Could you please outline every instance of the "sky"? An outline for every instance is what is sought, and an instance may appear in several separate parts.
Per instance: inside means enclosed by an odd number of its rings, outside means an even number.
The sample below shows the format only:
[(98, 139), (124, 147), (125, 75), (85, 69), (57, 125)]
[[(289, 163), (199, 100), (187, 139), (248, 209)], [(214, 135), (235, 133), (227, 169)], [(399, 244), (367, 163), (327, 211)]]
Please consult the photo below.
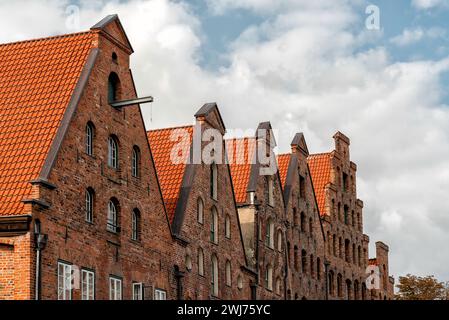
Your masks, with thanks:
[[(131, 61), (139, 96), (152, 95), (156, 101), (150, 106), (142, 106), (147, 129), (194, 123), (193, 114), (206, 102), (217, 102), (230, 135), (233, 129), (255, 129), (260, 121), (270, 121), (276, 130), (279, 152), (286, 152), (295, 133), (303, 131), (311, 154), (333, 150), (333, 134), (339, 130), (351, 138), (351, 158), (358, 166), (358, 197), (364, 201), (364, 232), (370, 236), (372, 255), (375, 241), (382, 240), (390, 246), (390, 273), (396, 277), (410, 273), (421, 275), (434, 275), (441, 280), (449, 281), (449, 251), (445, 246), (449, 241), (449, 156), (449, 0), (282, 0), (193, 0), (189, 1), (149, 0), (108, 1), (102, 0), (71, 0), (12, 1), (0, 0), (0, 43), (86, 30), (108, 14), (118, 13), (135, 50)], [(370, 9), (374, 5), (379, 15), (373, 16)]]

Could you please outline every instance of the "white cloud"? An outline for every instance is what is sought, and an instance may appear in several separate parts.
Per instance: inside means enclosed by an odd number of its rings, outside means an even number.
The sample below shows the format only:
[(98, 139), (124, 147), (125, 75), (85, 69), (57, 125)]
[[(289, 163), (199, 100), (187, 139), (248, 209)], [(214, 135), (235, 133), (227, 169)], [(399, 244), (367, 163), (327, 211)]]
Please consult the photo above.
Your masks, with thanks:
[(437, 27), (426, 29), (420, 28), (422, 27), (418, 27), (413, 29), (404, 29), (401, 34), (390, 39), (390, 42), (398, 46), (405, 46), (413, 44), (418, 42), (426, 38), (431, 39), (443, 38), (446, 36), (446, 32), (444, 29)]
[(447, 6), (447, 4), (446, 0), (413, 0), (412, 3), (413, 6), (419, 9), (429, 9), (440, 6)]
[[(268, 17), (264, 23), (252, 26), (229, 46), (229, 52), (223, 52), (230, 65), (214, 71), (204, 70), (199, 64), (203, 32), (200, 21), (187, 4), (162, 0), (132, 0), (128, 2), (86, 2), (81, 11), (81, 28), (85, 30), (108, 13), (118, 13), (136, 52), (132, 57), (132, 65), (139, 93), (155, 95), (152, 123), (149, 110), (144, 108), (144, 117), (149, 128), (188, 123), (192, 121), (194, 112), (205, 102), (218, 101), (226, 125), (230, 128), (255, 128), (258, 122), (268, 120), (281, 132), (278, 140), (281, 150), (287, 150), (294, 133), (304, 131), (311, 152), (328, 151), (332, 146), (331, 136), (339, 129), (351, 138), (351, 157), (358, 165), (358, 194), (365, 204), (364, 215), (365, 229), (372, 241), (383, 240), (391, 247), (391, 271), (397, 275), (409, 272), (420, 274), (435, 274), (448, 281), (449, 254), (441, 246), (449, 241), (449, 213), (445, 202), (449, 189), (449, 107), (441, 103), (445, 91), (440, 82), (440, 75), (449, 72), (449, 60), (391, 63), (389, 52), (384, 47), (362, 48), (369, 36), (366, 31), (353, 28), (358, 19), (364, 19), (364, 11), (357, 7), (361, 1), (329, 0), (301, 1), (258, 1), (218, 0), (210, 3), (216, 13), (224, 14), (229, 10), (243, 7)], [(64, 6), (58, 1), (45, 0), (28, 8), (23, 1), (0, 2), (0, 12), (10, 12), (0, 19), (0, 41), (6, 41), (65, 32)], [(424, 29), (421, 37), (433, 35)], [(421, 36), (409, 35), (412, 40)]]

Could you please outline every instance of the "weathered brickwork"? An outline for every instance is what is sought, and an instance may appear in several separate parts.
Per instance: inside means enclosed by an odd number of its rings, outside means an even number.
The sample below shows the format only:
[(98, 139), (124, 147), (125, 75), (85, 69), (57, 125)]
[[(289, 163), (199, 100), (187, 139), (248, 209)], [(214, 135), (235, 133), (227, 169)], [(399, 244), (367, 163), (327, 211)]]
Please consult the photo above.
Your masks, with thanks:
[[(61, 121), (46, 119), (41, 126), (52, 126), (54, 133), (40, 140), (51, 140), (40, 172), (29, 183), (30, 193), (16, 203), (8, 202), (0, 211), (0, 299), (84, 299), (82, 287), (91, 285), (94, 299), (111, 299), (111, 293), (122, 299), (275, 299), (392, 299), (394, 279), (389, 276), (388, 246), (381, 242), (376, 242), (376, 258), (368, 260), (369, 237), (363, 233), (362, 201), (356, 195), (356, 166), (349, 158), (349, 139), (339, 132), (335, 136), (335, 150), (327, 154), (309, 155), (304, 138), (301, 134), (295, 135), (290, 153), (278, 156), (279, 170), (270, 171), (260, 159), (259, 150), (266, 149), (266, 156), (276, 163), (272, 147), (272, 129), (269, 122), (261, 123), (253, 138), (223, 140), (226, 130), (216, 104), (205, 104), (195, 115), (195, 126), (182, 127), (188, 131), (187, 154), (191, 161), (183, 166), (168, 162), (174, 141), (170, 141), (170, 133), (177, 128), (146, 131), (139, 105), (131, 104), (123, 108), (111, 106), (112, 101), (124, 101), (137, 98), (130, 67), (131, 46), (117, 16), (108, 16), (86, 33), (52, 38), (54, 42), (82, 41), (83, 50), (90, 50)], [(367, 291), (365, 269), (369, 265), (380, 269), (380, 289)], [(65, 265), (75, 276), (71, 290), (63, 290), (68, 275), (61, 273)], [(54, 63), (70, 63), (70, 52)], [(207, 136), (208, 129), (214, 129), (218, 136)], [(206, 162), (203, 155), (208, 155), (214, 162)], [(143, 286), (136, 296), (136, 283)], [(93, 283), (83, 278), (88, 272)], [(259, 129), (269, 134), (261, 136)], [(195, 140), (201, 147), (195, 150)], [(87, 144), (89, 134), (93, 139)]]
[(285, 162), (285, 168), (279, 168), (283, 182), (288, 225), (287, 232), (287, 241), (289, 272), (289, 281), (288, 298), (296, 300), (301, 299), (324, 299), (326, 290), (324, 260), (324, 236), (307, 161), (308, 149), (302, 134), (297, 134), (291, 144), (291, 153), (278, 156), (278, 162)]

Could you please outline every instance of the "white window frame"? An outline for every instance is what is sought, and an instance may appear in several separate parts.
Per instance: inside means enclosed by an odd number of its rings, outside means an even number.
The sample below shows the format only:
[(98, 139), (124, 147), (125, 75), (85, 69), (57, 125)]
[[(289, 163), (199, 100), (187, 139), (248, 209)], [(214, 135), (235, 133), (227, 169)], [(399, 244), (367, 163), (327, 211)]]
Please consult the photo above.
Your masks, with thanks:
[(94, 131), (93, 127), (89, 122), (86, 126), (86, 142), (85, 140), (86, 146), (85, 144), (86, 150), (86, 154), (90, 156), (93, 156), (93, 139)]
[(81, 274), (81, 286), (82, 300), (95, 300), (95, 274), (92, 270), (82, 269)]
[(109, 299), (112, 300), (122, 300), (122, 279), (118, 278), (119, 277), (110, 276), (109, 279)]
[(165, 290), (159, 289), (155, 289), (154, 294), (154, 300), (167, 300), (167, 292)]
[(211, 295), (217, 298), (219, 289), (218, 287), (219, 275), (218, 276), (219, 270), (218, 263), (218, 259), (216, 255), (213, 255), (211, 259)]
[(232, 269), (231, 262), (228, 260), (227, 259), (225, 266), (226, 284), (227, 286), (231, 287), (232, 285)]
[(60, 262), (58, 262), (58, 270), (57, 268), (58, 277), (57, 275), (58, 281), (58, 300), (72, 300), (72, 265), (68, 263)]
[(108, 206), (107, 225), (107, 230), (113, 232), (117, 232), (118, 223), (117, 214), (117, 207), (113, 201), (109, 199)]
[(116, 139), (111, 136), (108, 139), (108, 166), (112, 168), (117, 169), (118, 167), (118, 144), (116, 140)]
[[(133, 300), (144, 300), (144, 290), (143, 283), (136, 283), (136, 282), (132, 284), (132, 292)], [(136, 291), (137, 289), (137, 293)]]
[(85, 202), (85, 206), (86, 214), (85, 218), (86, 222), (93, 223), (93, 219), (94, 199), (94, 193), (93, 193), (90, 188), (86, 189)]

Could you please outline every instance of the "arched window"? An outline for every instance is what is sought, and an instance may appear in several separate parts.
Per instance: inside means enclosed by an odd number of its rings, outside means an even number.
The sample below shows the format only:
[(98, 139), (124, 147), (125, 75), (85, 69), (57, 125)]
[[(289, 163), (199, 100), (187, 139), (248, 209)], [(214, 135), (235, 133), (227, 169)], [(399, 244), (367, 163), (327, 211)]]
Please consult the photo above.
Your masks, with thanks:
[(350, 242), (347, 238), (345, 241), (345, 260), (346, 262), (350, 262)]
[(301, 231), (304, 232), (306, 232), (306, 219), (305, 214), (306, 213), (302, 212), (300, 214)]
[(307, 274), (307, 252), (303, 249), (301, 252), (302, 269), (303, 273)]
[(349, 208), (346, 204), (344, 207), (344, 222), (347, 226), (349, 223)]
[(266, 226), (266, 245), (270, 248), (274, 248), (274, 224), (271, 218), (270, 217), (267, 221)]
[(296, 271), (299, 271), (299, 250), (297, 246), (295, 244), (294, 249), (294, 267)]
[(312, 278), (315, 278), (315, 271), (314, 266), (315, 268), (314, 256), (312, 255), (310, 255), (310, 274)]
[(293, 223), (294, 227), (297, 227), (299, 225), (299, 221), (296, 207), (294, 208), (293, 209)]
[(216, 255), (214, 254), (211, 259), (211, 292), (212, 296), (217, 297), (218, 295), (218, 259)]
[(276, 282), (276, 293), (277, 295), (281, 295), (282, 291), (282, 282), (280, 277), (277, 277)]
[(342, 239), (343, 238), (339, 237), (339, 257), (342, 258), (343, 258), (343, 244)]
[(336, 236), (334, 233), (333, 238), (333, 254), (336, 258), (337, 256), (337, 245), (336, 240)]
[(352, 284), (350, 280), (348, 278), (346, 281), (346, 298), (347, 300), (351, 300), (352, 298)]
[(210, 231), (210, 241), (214, 243), (218, 243), (218, 215), (217, 210), (214, 206), (211, 211)]
[(94, 136), (95, 132), (93, 124), (90, 122), (88, 122), (86, 126), (85, 146), (85, 151), (87, 155), (93, 156), (93, 144)]
[(132, 213), (132, 240), (133, 240), (137, 241), (140, 240), (140, 231), (141, 217), (140, 213), (138, 209), (134, 209)]
[(355, 280), (354, 283), (354, 300), (358, 300), (360, 299), (359, 292), (359, 284), (358, 280)]
[(271, 265), (267, 265), (265, 272), (265, 287), (269, 290), (273, 290), (273, 282), (272, 284), (273, 278), (273, 269)]
[(93, 223), (94, 199), (95, 195), (95, 194), (93, 189), (89, 187), (89, 188), (86, 189), (85, 198), (85, 218), (86, 222)]
[(204, 222), (204, 206), (203, 202), (201, 198), (198, 198), (197, 201), (197, 221), (201, 224), (205, 223)]
[(140, 160), (141, 162), (140, 149), (136, 146), (134, 146), (132, 152), (132, 176), (135, 177), (140, 177)]
[(198, 271), (199, 275), (204, 276), (204, 252), (202, 248), (199, 248), (198, 251)]
[(119, 153), (118, 144), (117, 138), (114, 136), (110, 136), (108, 140), (108, 166), (112, 168), (117, 169), (118, 167), (118, 157)]
[(107, 229), (112, 232), (119, 232), (118, 219), (118, 213), (119, 215), (118, 208), (118, 201), (114, 198), (112, 198), (108, 203), (107, 225)]
[(337, 276), (337, 293), (338, 297), (342, 297), (343, 296), (342, 281), (342, 276), (343, 275), (339, 274)]
[(226, 262), (225, 268), (226, 276), (226, 285), (230, 287), (232, 286), (232, 282), (231, 269), (231, 263), (228, 259)]
[(358, 265), (361, 266), (362, 266), (362, 261), (361, 252), (361, 248), (362, 247), (358, 246), (358, 251), (357, 249), (358, 253)]
[(282, 252), (283, 240), (282, 233), (283, 232), (279, 229), (277, 233), (277, 250), (280, 252)]
[(362, 289), (361, 293), (362, 297), (361, 298), (362, 300), (366, 300), (366, 285), (363, 281), (362, 284)]
[(210, 167), (211, 169), (210, 180), (210, 185), (211, 197), (215, 200), (217, 200), (218, 196), (218, 168), (216, 163), (212, 163)]
[(361, 229), (361, 223), (360, 218), (360, 214), (358, 211), (357, 216), (357, 227), (360, 231)]
[(231, 238), (231, 220), (229, 215), (226, 215), (225, 220), (225, 236), (228, 240), (229, 239)]
[(316, 268), (317, 278), (319, 280), (321, 280), (321, 261), (319, 257), (317, 257), (317, 270)]
[(114, 102), (120, 99), (120, 81), (118, 76), (116, 73), (112, 72), (109, 76), (108, 81), (108, 101), (109, 103)]
[(118, 57), (116, 53), (114, 51), (112, 54), (112, 60), (114, 63), (118, 63)]
[(355, 213), (353, 210), (351, 213), (351, 218), (352, 226), (355, 227), (356, 223), (355, 217)]
[(329, 286), (329, 295), (333, 296), (335, 293), (335, 288), (334, 277), (334, 273), (331, 269), (328, 274), (328, 279), (329, 283), (328, 288)]
[(268, 196), (269, 204), (270, 206), (274, 206), (274, 182), (272, 177), (267, 177), (268, 181)]
[(357, 251), (356, 250), (356, 246), (354, 242), (352, 245), (352, 263), (356, 264), (357, 262), (356, 255)]

